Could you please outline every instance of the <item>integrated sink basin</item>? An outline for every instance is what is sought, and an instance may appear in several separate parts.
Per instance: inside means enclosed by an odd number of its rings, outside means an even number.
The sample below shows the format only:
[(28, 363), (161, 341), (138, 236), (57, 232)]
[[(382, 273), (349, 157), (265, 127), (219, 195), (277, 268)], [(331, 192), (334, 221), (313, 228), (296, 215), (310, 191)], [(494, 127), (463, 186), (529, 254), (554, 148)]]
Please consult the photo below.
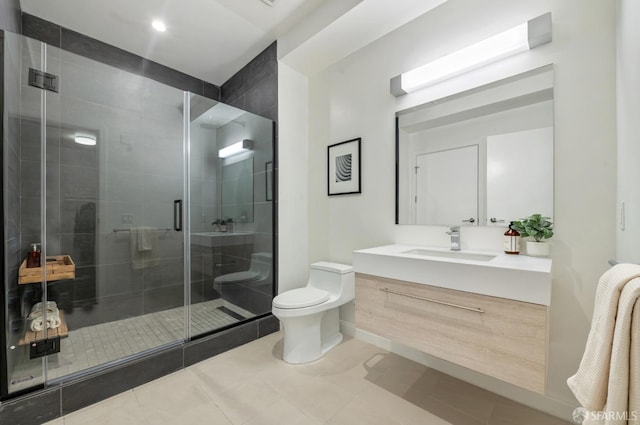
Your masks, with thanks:
[(450, 251), (427, 249), (419, 249), (413, 249), (402, 252), (402, 254), (406, 254), (413, 255), (429, 257), (441, 257), (454, 259), (458, 259), (478, 261), (489, 261), (495, 258), (497, 256), (493, 254), (485, 254), (469, 252), (460, 251), (456, 251), (448, 250)]
[(253, 243), (253, 238), (254, 234), (250, 232), (203, 232), (199, 233), (195, 233), (191, 234), (191, 244), (207, 247), (217, 247), (235, 245), (240, 245)]
[(475, 251), (464, 250), (460, 251), (452, 251), (445, 248), (395, 244), (353, 251), (353, 269), (357, 273), (457, 290), (542, 305), (550, 305), (551, 297), (551, 259), (521, 255), (510, 255), (499, 252)]

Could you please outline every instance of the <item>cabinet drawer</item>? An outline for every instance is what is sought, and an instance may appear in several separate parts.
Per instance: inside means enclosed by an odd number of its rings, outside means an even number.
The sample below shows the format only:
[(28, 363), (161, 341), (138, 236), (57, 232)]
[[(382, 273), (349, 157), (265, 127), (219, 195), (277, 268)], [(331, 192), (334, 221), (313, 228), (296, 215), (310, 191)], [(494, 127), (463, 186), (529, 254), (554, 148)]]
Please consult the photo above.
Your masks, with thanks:
[(547, 313), (546, 306), (499, 298), (361, 274), (356, 274), (356, 323), (357, 327), (385, 337), (462, 366), (539, 393), (544, 393), (546, 369)]

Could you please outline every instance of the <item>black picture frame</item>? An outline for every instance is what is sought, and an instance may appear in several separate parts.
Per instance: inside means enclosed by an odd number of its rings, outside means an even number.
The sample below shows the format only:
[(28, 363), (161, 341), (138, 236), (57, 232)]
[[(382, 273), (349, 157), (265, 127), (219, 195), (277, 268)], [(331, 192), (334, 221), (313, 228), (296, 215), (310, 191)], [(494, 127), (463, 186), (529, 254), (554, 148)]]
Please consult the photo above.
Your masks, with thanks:
[(361, 138), (356, 138), (328, 146), (327, 157), (327, 167), (328, 173), (327, 190), (328, 196), (355, 194), (361, 194)]

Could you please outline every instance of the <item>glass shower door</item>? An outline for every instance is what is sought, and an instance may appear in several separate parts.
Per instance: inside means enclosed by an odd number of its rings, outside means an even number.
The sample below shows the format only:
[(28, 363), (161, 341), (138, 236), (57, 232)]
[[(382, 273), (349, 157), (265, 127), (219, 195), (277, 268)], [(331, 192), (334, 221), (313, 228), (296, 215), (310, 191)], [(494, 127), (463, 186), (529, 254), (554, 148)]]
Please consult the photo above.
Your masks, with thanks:
[[(47, 70), (46, 50), (42, 43), (5, 32), (3, 41), (4, 53), (4, 126), (6, 130), (3, 141), (4, 173), (3, 191), (5, 195), (4, 215), (5, 271), (4, 281), (6, 322), (6, 370), (4, 386), (9, 394), (44, 383), (46, 379), (44, 358), (32, 355), (32, 344), (39, 339), (48, 339), (49, 329), (45, 326), (49, 311), (41, 308), (46, 297), (46, 278), (41, 267), (27, 267), (26, 261), (32, 244), (36, 244), (35, 249), (46, 253), (46, 241), (44, 237), (46, 226), (43, 205), (45, 200), (41, 186), (46, 183), (46, 146), (43, 142), (44, 105), (46, 94), (40, 89), (29, 85), (30, 72)], [(30, 262), (29, 266), (40, 265)]]
[(190, 136), (190, 308), (190, 336), (195, 337), (211, 333), (270, 312), (274, 289), (273, 270), (273, 197), (272, 193), (274, 128), (271, 120), (247, 112), (197, 95), (191, 95), (189, 124)]
[(54, 165), (59, 176), (59, 186), (48, 194), (57, 201), (58, 230), (49, 237), (58, 239), (58, 253), (72, 257), (75, 264), (75, 279), (57, 282), (49, 292), (66, 313), (69, 335), (61, 341), (61, 350), (54, 365), (50, 360), (47, 379), (55, 379), (134, 356), (184, 340), (184, 235), (177, 221), (184, 191), (183, 91), (156, 82), (65, 51), (60, 51), (59, 159)]
[[(5, 393), (13, 393), (41, 384), (62, 379), (186, 340), (185, 321), (184, 236), (181, 210), (185, 187), (184, 92), (144, 78), (18, 35), (5, 33), (4, 47), (5, 69), (4, 128), (8, 129), (4, 140), (5, 246), (6, 375)], [(27, 269), (27, 274), (37, 274), (26, 283), (21, 266), (34, 242), (41, 251), (43, 267)], [(34, 87), (40, 85), (52, 83), (55, 87)]]

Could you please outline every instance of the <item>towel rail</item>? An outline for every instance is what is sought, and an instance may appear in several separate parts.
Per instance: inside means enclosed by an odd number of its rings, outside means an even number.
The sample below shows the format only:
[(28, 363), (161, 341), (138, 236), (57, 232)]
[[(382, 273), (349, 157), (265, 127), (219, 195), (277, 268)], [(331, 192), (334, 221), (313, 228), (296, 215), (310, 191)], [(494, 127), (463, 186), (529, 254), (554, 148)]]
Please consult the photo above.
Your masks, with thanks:
[(403, 292), (396, 291), (385, 288), (381, 288), (380, 291), (387, 293), (406, 297), (419, 300), (428, 302), (447, 306), (464, 310), (471, 311), (482, 314), (486, 312), (482, 308), (476, 307), (471, 307), (448, 302), (430, 298), (423, 297)]
[[(133, 229), (129, 228), (115, 228), (114, 227), (113, 232), (118, 233), (116, 232), (130, 231)], [(156, 229), (159, 231), (169, 231), (174, 230), (171, 228), (164, 228), (160, 229)]]

